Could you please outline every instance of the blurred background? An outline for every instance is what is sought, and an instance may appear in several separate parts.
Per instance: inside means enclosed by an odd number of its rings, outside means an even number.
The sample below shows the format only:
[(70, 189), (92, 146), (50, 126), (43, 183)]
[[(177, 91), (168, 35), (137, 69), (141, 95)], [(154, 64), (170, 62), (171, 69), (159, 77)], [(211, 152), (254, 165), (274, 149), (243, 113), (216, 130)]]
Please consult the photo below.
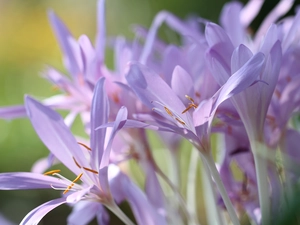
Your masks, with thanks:
[[(39, 76), (47, 64), (53, 66), (64, 72), (62, 64), (60, 51), (48, 22), (47, 10), (52, 9), (61, 17), (76, 38), (81, 34), (87, 34), (93, 41), (96, 33), (96, 0), (83, 1), (77, 0), (28, 0), (24, 1), (14, 0), (0, 0), (0, 106), (23, 104), (23, 97), (25, 93), (41, 98), (49, 96), (54, 93), (50, 85)], [(226, 1), (221, 0), (108, 0), (106, 9), (107, 19), (107, 30), (108, 36), (123, 35), (129, 38), (133, 37), (130, 27), (131, 24), (140, 24), (148, 28), (154, 16), (161, 10), (167, 10), (182, 18), (194, 14), (217, 22), (220, 11)], [(29, 171), (32, 165), (37, 159), (47, 156), (48, 152), (35, 133), (27, 119), (18, 119), (13, 121), (6, 121), (0, 120), (0, 172)], [(13, 223), (18, 224), (27, 213), (37, 206), (51, 199), (59, 197), (60, 193), (53, 190), (43, 190), (41, 191), (0, 191), (0, 213)], [(68, 206), (62, 206), (47, 215), (40, 224), (66, 224), (66, 219), (70, 210)], [(277, 1), (268, 1), (259, 18), (252, 24), (254, 29), (262, 18)], [(122, 224), (116, 221), (111, 224)]]

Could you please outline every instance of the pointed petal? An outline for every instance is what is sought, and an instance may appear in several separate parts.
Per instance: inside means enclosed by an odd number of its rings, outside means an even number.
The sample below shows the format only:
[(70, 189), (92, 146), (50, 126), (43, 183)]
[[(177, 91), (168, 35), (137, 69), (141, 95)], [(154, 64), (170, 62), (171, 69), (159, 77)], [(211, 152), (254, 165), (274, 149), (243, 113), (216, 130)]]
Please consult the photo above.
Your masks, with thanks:
[(141, 225), (145, 224), (150, 225), (158, 225), (156, 224), (162, 225), (166, 224), (166, 222), (164, 218), (160, 215), (149, 201), (143, 192), (132, 182), (131, 182), (127, 176), (123, 174), (117, 166), (111, 164), (110, 167), (114, 167), (115, 172), (119, 172), (117, 173), (116, 174), (116, 179), (120, 182), (115, 182), (115, 187), (111, 188), (115, 190), (119, 189), (119, 192), (123, 193), (130, 205), (136, 219), (137, 223)]
[(125, 124), (127, 119), (128, 113), (127, 108), (123, 106), (118, 112), (116, 119), (114, 123), (113, 129), (111, 134), (106, 148), (103, 154), (101, 161), (100, 169), (101, 168), (108, 166), (111, 149), (114, 138), (117, 133)]
[(55, 33), (57, 39), (64, 54), (65, 65), (68, 70), (72, 75), (76, 77), (77, 76), (81, 73), (83, 67), (82, 62), (80, 48), (78, 44), (67, 28), (63, 23), (56, 15), (53, 11), (49, 11), (48, 14), (51, 25)]
[(37, 225), (46, 214), (55, 208), (65, 203), (66, 202), (65, 198), (62, 198), (58, 199), (52, 200), (41, 205), (36, 208), (27, 214), (23, 220), (21, 221), (20, 225)]
[(191, 96), (191, 98), (194, 94), (194, 86), (193, 81), (191, 77), (182, 67), (178, 66), (177, 65), (174, 69), (172, 76), (171, 85), (172, 89), (182, 101), (182, 102), (187, 103), (188, 103), (188, 101), (185, 97), (185, 95)]
[(16, 106), (12, 106), (2, 107), (0, 109), (0, 118), (2, 119), (11, 120), (9, 119), (14, 119), (28, 116), (26, 114), (26, 110), (24, 106), (22, 105), (14, 105)]
[(86, 194), (90, 192), (90, 191), (93, 186), (86, 188), (79, 191), (77, 191), (71, 194), (66, 198), (66, 202), (69, 203), (76, 203), (82, 199)]
[(37, 189), (42, 189), (51, 188), (51, 185), (64, 188), (66, 185), (62, 183), (59, 179), (54, 177), (48, 176), (42, 174), (26, 172), (17, 172), (13, 173), (0, 173), (0, 190), (16, 190)]
[(97, 4), (97, 28), (98, 32), (97, 34), (95, 47), (96, 51), (96, 56), (97, 56), (99, 61), (97, 62), (103, 62), (105, 55), (106, 36), (106, 30), (105, 11), (105, 0), (99, 0)]
[(240, 44), (235, 50), (232, 55), (231, 62), (231, 74), (233, 74), (239, 70), (253, 55), (253, 54), (250, 49), (245, 46), (246, 45)]
[(243, 43), (244, 39), (244, 34), (245, 32), (240, 21), (240, 13), (242, 8), (242, 4), (239, 2), (230, 2), (225, 5), (222, 10), (221, 19), (220, 19), (222, 27), (226, 30), (233, 44), (236, 46)]
[(104, 84), (105, 78), (101, 78), (97, 83), (95, 87), (91, 110), (91, 137), (92, 161), (94, 168), (95, 168), (99, 169), (100, 163), (103, 155), (104, 149), (104, 142), (106, 133), (106, 129), (104, 129), (96, 130), (96, 128), (108, 122), (108, 114), (109, 108), (107, 96), (104, 88)]
[(250, 86), (257, 80), (263, 69), (265, 58), (263, 54), (262, 53), (258, 53), (252, 57), (246, 64), (230, 77), (226, 83), (222, 88), (218, 98), (216, 102), (212, 111), (215, 109), (223, 102), (234, 95), (235, 95), (246, 89), (246, 88)]
[[(69, 225), (86, 225), (97, 215), (101, 214), (105, 214), (106, 216), (107, 217), (104, 216), (103, 222), (108, 222), (109, 218), (109, 216), (105, 209), (100, 203), (91, 201), (80, 201), (74, 206), (71, 214), (69, 215), (67, 220)], [(99, 223), (103, 225), (107, 223)]]
[(47, 107), (38, 102), (31, 97), (27, 96), (25, 99), (25, 104), (27, 111), (28, 116), (36, 132), (40, 138), (47, 147), (55, 156), (55, 157), (76, 174), (80, 173), (79, 169), (74, 162), (73, 157), (75, 158), (78, 163), (82, 166), (90, 167), (86, 163), (85, 157), (82, 151), (78, 145), (76, 140), (71, 133), (69, 129), (65, 124), (62, 118), (58, 113)]

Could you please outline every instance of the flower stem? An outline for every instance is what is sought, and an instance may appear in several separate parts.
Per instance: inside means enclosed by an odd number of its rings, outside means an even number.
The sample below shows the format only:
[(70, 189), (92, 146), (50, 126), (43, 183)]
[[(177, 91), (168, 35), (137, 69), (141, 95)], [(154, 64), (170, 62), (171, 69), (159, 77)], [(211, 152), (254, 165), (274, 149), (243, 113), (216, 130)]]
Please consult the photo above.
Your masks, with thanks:
[(267, 161), (259, 155), (261, 151), (264, 152), (266, 151), (266, 146), (256, 141), (250, 141), (251, 148), (253, 153), (254, 157), (256, 172), (258, 186), (259, 196), (259, 200), (262, 218), (262, 225), (269, 225), (270, 223), (270, 202), (269, 187), (268, 180), (267, 165)]
[(187, 209), (191, 216), (191, 220), (187, 223), (190, 225), (194, 225), (199, 224), (197, 217), (196, 189), (197, 183), (196, 177), (197, 173), (198, 155), (197, 150), (193, 148), (191, 152), (189, 167), (188, 172), (187, 192)]
[(240, 225), (240, 223), (234, 208), (229, 198), (226, 190), (220, 177), (219, 173), (217, 169), (214, 161), (211, 155), (205, 155), (204, 158), (210, 171), (213, 178), (216, 184), (221, 195), (228, 212), (229, 215), (233, 224), (236, 225)]
[(119, 219), (127, 225), (135, 225), (124, 213), (114, 201), (109, 204), (106, 204), (106, 207), (110, 209)]

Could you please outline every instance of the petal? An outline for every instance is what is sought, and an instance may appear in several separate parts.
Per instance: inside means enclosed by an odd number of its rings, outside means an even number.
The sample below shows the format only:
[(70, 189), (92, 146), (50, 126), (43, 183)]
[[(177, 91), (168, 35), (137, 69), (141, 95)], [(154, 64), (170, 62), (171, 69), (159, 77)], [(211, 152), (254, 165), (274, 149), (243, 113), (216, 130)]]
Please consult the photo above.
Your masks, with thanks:
[(106, 35), (106, 30), (105, 11), (105, 0), (100, 0), (102, 1), (98, 1), (97, 6), (97, 23), (98, 31), (96, 39), (95, 49), (96, 51), (96, 55), (100, 61), (101, 63), (104, 59), (105, 55)]
[(111, 188), (115, 190), (119, 189), (119, 192), (123, 193), (130, 205), (136, 219), (137, 223), (141, 225), (145, 224), (150, 225), (158, 225), (156, 224), (162, 225), (166, 224), (166, 222), (164, 218), (160, 215), (149, 201), (145, 195), (134, 183), (130, 181), (128, 177), (122, 173), (118, 167), (114, 165), (110, 165), (110, 167), (114, 167), (114, 169), (116, 173), (116, 179), (120, 182), (115, 182), (116, 186)]
[(80, 169), (76, 165), (72, 157), (74, 157), (78, 163), (82, 166), (89, 167), (89, 166), (81, 149), (78, 145), (76, 140), (71, 133), (69, 129), (65, 124), (63, 119), (58, 113), (47, 107), (38, 102), (31, 97), (27, 96), (25, 99), (25, 104), (27, 111), (28, 116), (36, 132), (40, 138), (47, 147), (55, 156), (55, 157), (76, 174), (80, 174)]
[(36, 208), (27, 214), (23, 220), (21, 221), (20, 225), (37, 225), (46, 214), (55, 208), (65, 203), (66, 201), (66, 199), (65, 198), (62, 198), (58, 199), (52, 200), (41, 205)]
[(250, 49), (246, 47), (247, 46), (241, 44), (241, 45), (238, 46), (233, 53), (231, 59), (231, 74), (233, 74), (239, 70), (253, 55), (253, 54)]
[(93, 186), (86, 188), (79, 191), (77, 191), (67, 196), (69, 197), (66, 198), (66, 202), (69, 203), (76, 203), (82, 199), (86, 194), (90, 192), (90, 191)]
[(107, 212), (103, 206), (100, 203), (91, 201), (80, 201), (74, 206), (71, 214), (69, 215), (67, 220), (69, 225), (87, 225), (96, 215), (103, 214), (101, 217), (105, 216), (102, 220), (102, 221), (107, 223), (98, 223), (102, 225), (107, 224), (108, 220), (109, 220), (109, 216)]
[(9, 119), (14, 119), (28, 116), (26, 114), (26, 110), (24, 106), (22, 105), (14, 105), (16, 106), (12, 106), (2, 107), (0, 109), (0, 118), (2, 119), (11, 120)]
[(48, 14), (51, 24), (59, 43), (62, 50), (64, 54), (65, 65), (68, 70), (72, 75), (76, 77), (77, 76), (81, 73), (83, 65), (82, 64), (81, 53), (80, 48), (76, 41), (67, 28), (63, 23), (56, 15), (53, 11), (49, 11)]
[(36, 173), (24, 172), (16, 172), (14, 173), (0, 173), (0, 189), (3, 190), (16, 190), (37, 189), (42, 189), (51, 188), (51, 184), (52, 185), (59, 188), (59, 187), (63, 188), (67, 186), (64, 184), (57, 178), (41, 174)]
[(221, 24), (224, 29), (225, 29), (231, 40), (234, 45), (236, 46), (243, 43), (244, 36), (245, 32), (240, 21), (240, 13), (242, 8), (242, 4), (239, 2), (232, 2), (225, 4), (225, 5), (222, 10), (221, 17)]
[(118, 131), (124, 126), (127, 119), (128, 113), (127, 108), (123, 106), (118, 112), (116, 119), (114, 123), (113, 129), (110, 135), (109, 141), (108, 142), (107, 147), (106, 147), (101, 160), (100, 169), (104, 167), (108, 166), (111, 149), (113, 140)]
[(229, 98), (239, 93), (244, 90), (248, 87), (250, 86), (257, 80), (263, 69), (265, 58), (263, 54), (262, 53), (258, 53), (252, 57), (248, 62), (229, 78), (225, 85), (221, 88), (221, 91), (217, 100), (212, 110), (213, 111), (223, 102)]
[(96, 130), (96, 128), (108, 122), (109, 105), (106, 93), (104, 88), (104, 84), (105, 78), (100, 78), (95, 87), (91, 110), (91, 142), (92, 156), (91, 158), (93, 162), (92, 163), (94, 168), (99, 169), (100, 163), (103, 155), (104, 149), (104, 142), (106, 133), (106, 129), (104, 129)]
[(171, 85), (172, 89), (182, 101), (183, 102), (188, 103), (188, 101), (185, 97), (185, 95), (191, 96), (191, 98), (194, 94), (194, 86), (193, 81), (191, 77), (182, 67), (178, 66), (176, 66), (173, 72), (172, 76)]

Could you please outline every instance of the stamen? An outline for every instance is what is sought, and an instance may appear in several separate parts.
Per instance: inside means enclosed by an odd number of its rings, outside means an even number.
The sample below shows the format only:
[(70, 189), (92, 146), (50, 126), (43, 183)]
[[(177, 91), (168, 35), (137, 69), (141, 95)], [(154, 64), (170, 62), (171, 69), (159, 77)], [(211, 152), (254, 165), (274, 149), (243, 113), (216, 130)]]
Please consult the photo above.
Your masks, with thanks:
[(78, 168), (82, 168), (79, 163), (78, 163), (74, 157), (72, 157), (75, 163)]
[(185, 125), (185, 122), (182, 120), (176, 117), (175, 119), (180, 123), (183, 125)]
[(193, 103), (194, 103), (194, 99), (191, 97), (187, 95), (184, 96)]
[(82, 168), (88, 171), (93, 173), (97, 174), (99, 173), (95, 170), (88, 168), (84, 167)]
[(60, 172), (62, 170), (56, 169), (58, 170), (52, 170), (44, 173), (44, 175), (55, 175), (55, 174)]
[(77, 142), (78, 144), (84, 147), (88, 150), (91, 151), (91, 148), (84, 144), (80, 142)]
[(71, 188), (75, 185), (75, 181), (76, 182), (82, 177), (83, 173), (80, 173), (72, 182), (63, 193), (64, 194), (66, 194), (69, 190), (70, 192)]
[(173, 116), (172, 112), (165, 106), (164, 107), (165, 111), (171, 116)]
[(183, 111), (182, 110), (182, 114), (186, 113), (188, 111), (193, 107), (192, 104), (188, 104), (190, 105)]

